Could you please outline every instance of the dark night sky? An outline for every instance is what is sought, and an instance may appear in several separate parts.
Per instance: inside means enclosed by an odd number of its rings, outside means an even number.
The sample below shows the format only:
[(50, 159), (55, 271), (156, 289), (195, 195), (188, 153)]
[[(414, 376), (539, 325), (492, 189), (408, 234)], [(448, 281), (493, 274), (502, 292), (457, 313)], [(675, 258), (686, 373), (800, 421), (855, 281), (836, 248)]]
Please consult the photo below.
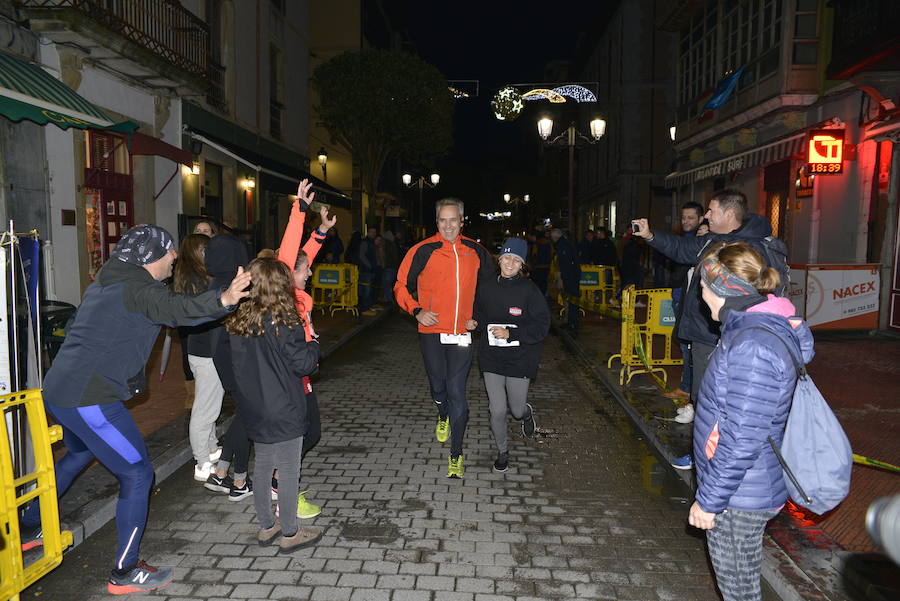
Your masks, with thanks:
[[(512, 83), (535, 83), (545, 81), (544, 69), (549, 61), (573, 59), (585, 29), (598, 26), (617, 4), (618, 0), (566, 1), (556, 3), (471, 1), (440, 2), (404, 0), (391, 0), (391, 11), (405, 28), (419, 55), (434, 65), (450, 80), (479, 80), (479, 98), (457, 101), (454, 132), (455, 144), (448, 156), (435, 167), (448, 174), (442, 181), (442, 194), (458, 194), (483, 209), (499, 209), (497, 202), (508, 178), (515, 178), (517, 173), (534, 173), (539, 146), (535, 123), (539, 107), (527, 102), (528, 109), (513, 123), (498, 121), (490, 111), (490, 100), (499, 88)], [(479, 187), (477, 193), (472, 187), (476, 181)]]

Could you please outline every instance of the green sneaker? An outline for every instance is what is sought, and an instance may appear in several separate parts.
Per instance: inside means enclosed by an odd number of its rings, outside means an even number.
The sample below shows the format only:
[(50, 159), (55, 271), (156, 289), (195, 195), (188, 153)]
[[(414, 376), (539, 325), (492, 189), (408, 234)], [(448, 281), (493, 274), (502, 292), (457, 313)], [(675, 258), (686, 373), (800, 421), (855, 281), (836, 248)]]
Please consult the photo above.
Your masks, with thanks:
[(321, 512), (321, 507), (308, 502), (305, 498), (305, 494), (310, 491), (306, 490), (299, 493), (297, 503), (297, 517), (303, 519), (309, 519), (318, 516)]
[(455, 459), (451, 456), (448, 457), (448, 470), (447, 477), (461, 479), (464, 474), (463, 459), (462, 454)]
[(450, 435), (449, 417), (441, 418), (439, 417), (436, 428), (436, 438), (438, 442), (443, 443), (447, 441)]

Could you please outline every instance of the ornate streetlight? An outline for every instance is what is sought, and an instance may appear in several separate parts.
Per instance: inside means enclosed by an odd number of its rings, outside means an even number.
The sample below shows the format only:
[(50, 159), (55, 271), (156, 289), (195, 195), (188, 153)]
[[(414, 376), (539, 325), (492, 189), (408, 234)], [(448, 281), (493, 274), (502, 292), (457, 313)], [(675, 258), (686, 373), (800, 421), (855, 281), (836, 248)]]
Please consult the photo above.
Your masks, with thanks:
[(423, 198), (423, 190), (426, 185), (433, 188), (437, 186), (440, 180), (440, 176), (437, 172), (432, 172), (427, 180), (424, 175), (420, 175), (415, 181), (410, 173), (404, 173), (401, 178), (403, 184), (409, 188), (417, 187), (419, 192), (419, 218), (424, 227)]
[(553, 128), (553, 120), (547, 115), (537, 121), (538, 133), (546, 145), (568, 146), (568, 199), (569, 229), (574, 232), (575, 219), (574, 198), (575, 175), (574, 170), (574, 152), (579, 141), (589, 144), (595, 144), (605, 135), (606, 121), (598, 116), (592, 119), (589, 124), (591, 137), (590, 138), (578, 132), (573, 121), (567, 129), (554, 138), (549, 139)]

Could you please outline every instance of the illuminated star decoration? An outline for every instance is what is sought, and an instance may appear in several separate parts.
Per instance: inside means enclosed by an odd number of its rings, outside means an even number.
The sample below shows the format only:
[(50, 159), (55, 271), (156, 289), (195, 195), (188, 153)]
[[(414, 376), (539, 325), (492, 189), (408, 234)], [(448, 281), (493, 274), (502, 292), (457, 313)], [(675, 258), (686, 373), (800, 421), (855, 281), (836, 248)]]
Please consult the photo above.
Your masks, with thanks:
[(520, 93), (513, 87), (507, 86), (498, 91), (491, 102), (491, 108), (494, 113), (496, 118), (500, 120), (513, 121), (519, 116), (524, 106)]
[(523, 100), (541, 100), (546, 99), (553, 103), (565, 102), (565, 97), (569, 97), (579, 103), (588, 102), (596, 102), (597, 99), (593, 92), (582, 86), (574, 84), (570, 84), (555, 88), (551, 90), (545, 89), (534, 89), (522, 95)]

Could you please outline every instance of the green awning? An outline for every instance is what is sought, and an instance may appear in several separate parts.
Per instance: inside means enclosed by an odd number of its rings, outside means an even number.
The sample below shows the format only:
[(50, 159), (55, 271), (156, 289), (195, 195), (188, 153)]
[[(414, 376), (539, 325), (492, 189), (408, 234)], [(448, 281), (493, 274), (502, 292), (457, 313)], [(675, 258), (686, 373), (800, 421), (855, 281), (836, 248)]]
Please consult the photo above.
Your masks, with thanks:
[(71, 127), (82, 129), (106, 129), (128, 133), (137, 129), (138, 124), (129, 121), (115, 123), (99, 109), (38, 66), (0, 50), (0, 114), (15, 122), (26, 119), (42, 125), (52, 123), (63, 129)]

